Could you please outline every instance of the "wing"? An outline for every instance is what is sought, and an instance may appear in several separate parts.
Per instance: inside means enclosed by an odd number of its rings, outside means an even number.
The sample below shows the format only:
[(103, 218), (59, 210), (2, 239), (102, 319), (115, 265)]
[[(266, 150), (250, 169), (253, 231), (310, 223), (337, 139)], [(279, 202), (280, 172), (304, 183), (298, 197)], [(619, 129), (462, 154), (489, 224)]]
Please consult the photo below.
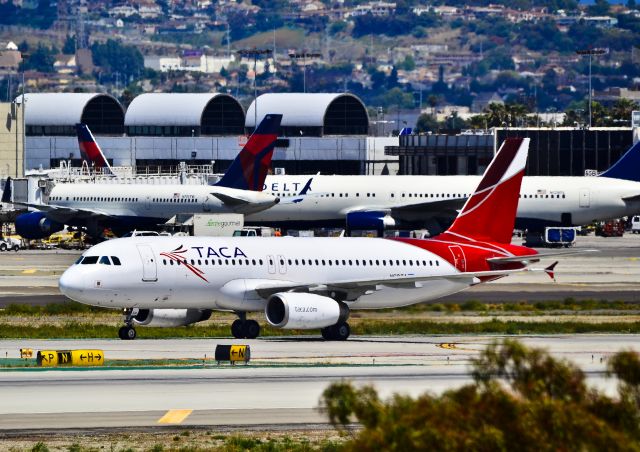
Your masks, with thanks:
[(463, 207), (467, 199), (468, 198), (453, 198), (451, 199), (432, 201), (428, 201), (396, 207), (392, 208), (392, 216), (396, 213), (409, 213), (418, 212), (432, 215), (437, 214), (452, 214), (457, 215), (458, 211)]
[(256, 212), (267, 209), (278, 203), (280, 201), (278, 197), (262, 192), (234, 189), (226, 187), (214, 186), (209, 189), (210, 195), (218, 199), (227, 207), (235, 212), (247, 214)]
[(253, 284), (247, 281), (247, 290), (253, 290), (262, 298), (266, 300), (272, 295), (279, 292), (310, 292), (323, 294), (340, 293), (344, 295), (346, 300), (354, 300), (365, 293), (377, 290), (381, 286), (401, 288), (416, 288), (423, 282), (439, 280), (443, 280), (468, 284), (475, 284), (487, 279), (494, 279), (518, 272), (527, 271), (527, 269), (509, 269), (507, 270), (500, 270), (476, 272), (465, 272), (443, 275), (400, 277), (392, 279), (368, 279), (346, 280), (320, 284), (299, 284), (289, 281), (268, 281), (260, 280)]
[(29, 203), (15, 202), (12, 204), (32, 208), (45, 213), (48, 219), (61, 223), (65, 223), (69, 220), (95, 218), (112, 218), (114, 215), (95, 209), (80, 209), (48, 204), (41, 204)]

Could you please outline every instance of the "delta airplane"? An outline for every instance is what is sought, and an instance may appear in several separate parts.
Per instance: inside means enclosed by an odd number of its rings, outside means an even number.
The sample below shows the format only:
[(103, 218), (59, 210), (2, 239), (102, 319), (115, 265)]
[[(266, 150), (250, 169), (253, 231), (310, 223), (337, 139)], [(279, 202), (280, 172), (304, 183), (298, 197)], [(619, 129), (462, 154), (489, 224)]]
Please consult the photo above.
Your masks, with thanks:
[[(427, 228), (438, 233), (451, 223), (473, 189), (480, 182), (480, 176), (335, 176), (324, 175), (304, 176), (274, 176), (267, 177), (263, 190), (286, 201), (268, 210), (246, 216), (245, 223), (249, 225), (268, 225), (285, 229), (304, 229), (322, 227), (346, 227), (347, 231), (362, 229), (377, 230), (380, 236), (386, 228)], [(631, 148), (608, 170), (598, 177), (530, 176), (523, 179), (516, 221), (517, 229), (542, 232), (545, 226), (581, 226), (592, 222), (637, 214), (640, 210), (640, 141)]]
[[(256, 338), (261, 329), (257, 321), (245, 319), (247, 312), (264, 310), (269, 324), (276, 328), (299, 329), (320, 329), (325, 340), (346, 340), (351, 332), (347, 320), (351, 310), (398, 307), (433, 300), (512, 273), (524, 271), (541, 257), (534, 249), (511, 244), (519, 191), (528, 153), (529, 139), (513, 138), (506, 140), (452, 225), (447, 231), (431, 239), (383, 238), (134, 237), (109, 240), (90, 248), (59, 279), (59, 289), (68, 297), (84, 304), (125, 309), (125, 325), (119, 331), (120, 339), (136, 338), (135, 325), (166, 326), (186, 325), (208, 319), (213, 310), (233, 310), (240, 316), (230, 328), (235, 338)], [(544, 270), (552, 276), (554, 264)]]
[[(36, 210), (18, 216), (15, 222), (17, 233), (26, 239), (39, 239), (61, 230), (67, 225), (85, 228), (92, 237), (102, 237), (104, 229), (108, 227), (118, 236), (134, 229), (155, 229), (175, 215), (183, 213), (233, 213), (250, 214), (272, 207), (280, 201), (277, 196), (261, 192), (270, 165), (282, 115), (272, 114), (265, 117), (220, 181), (215, 186), (199, 185), (91, 184), (87, 183), (58, 184), (51, 191), (47, 204), (14, 203)], [(86, 125), (77, 125), (79, 144), (82, 151), (96, 166), (108, 166), (107, 160)], [(5, 186), (2, 202), (11, 202), (11, 187), (9, 179)]]

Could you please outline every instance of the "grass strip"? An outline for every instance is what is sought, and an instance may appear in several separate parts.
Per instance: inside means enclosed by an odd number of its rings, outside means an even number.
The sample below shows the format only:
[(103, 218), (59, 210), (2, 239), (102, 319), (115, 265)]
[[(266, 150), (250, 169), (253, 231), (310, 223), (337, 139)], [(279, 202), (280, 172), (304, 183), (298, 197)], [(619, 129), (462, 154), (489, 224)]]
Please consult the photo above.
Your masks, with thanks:
[[(381, 335), (438, 334), (513, 334), (568, 334), (591, 333), (640, 333), (640, 322), (620, 322), (590, 323), (575, 321), (560, 321), (530, 322), (493, 319), (480, 323), (436, 322), (424, 320), (399, 321), (377, 320), (363, 320), (352, 321), (352, 334)], [(69, 339), (79, 339), (102, 338), (113, 339), (117, 337), (117, 327), (110, 325), (70, 322), (62, 326), (19, 326), (0, 323), (0, 339), (50, 339), (54, 338)], [(136, 330), (140, 339), (229, 337), (230, 337), (229, 325), (208, 325), (204, 324), (173, 328), (154, 328), (140, 327)], [(263, 325), (261, 336), (289, 336), (314, 334), (318, 331), (272, 329)]]
[[(567, 311), (573, 311), (577, 312), (602, 310), (613, 311), (640, 311), (640, 301), (615, 301), (590, 299), (584, 300), (579, 300), (569, 297), (562, 300), (557, 300), (530, 302), (522, 301), (487, 303), (476, 300), (470, 300), (459, 303), (423, 303), (394, 309), (395, 312), (442, 312), (446, 313), (467, 312), (520, 312)], [(63, 303), (52, 303), (44, 305), (33, 305), (17, 303), (11, 304), (0, 310), (0, 316), (12, 316), (16, 315), (29, 316), (98, 313), (114, 313), (114, 309), (110, 309), (90, 306), (72, 301), (67, 301)]]

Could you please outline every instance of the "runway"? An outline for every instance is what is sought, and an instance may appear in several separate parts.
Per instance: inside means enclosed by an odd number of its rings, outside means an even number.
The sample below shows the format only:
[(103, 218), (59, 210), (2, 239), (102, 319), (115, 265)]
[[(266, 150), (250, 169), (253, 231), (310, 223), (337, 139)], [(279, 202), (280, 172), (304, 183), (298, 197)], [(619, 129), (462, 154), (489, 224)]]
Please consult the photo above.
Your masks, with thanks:
[[(470, 360), (499, 336), (446, 336), (356, 337), (339, 344), (308, 338), (266, 339), (242, 341), (198, 339), (121, 341), (117, 340), (55, 341), (0, 341), (0, 354), (15, 357), (19, 348), (48, 349), (95, 348), (104, 350), (106, 359), (161, 358), (203, 358), (203, 364), (184, 368), (167, 367), (157, 368), (73, 370), (0, 370), (0, 430), (149, 427), (167, 425), (253, 426), (326, 424), (327, 420), (318, 409), (322, 391), (332, 382), (347, 379), (359, 385), (373, 384), (384, 398), (398, 392), (415, 396), (426, 391), (441, 392), (470, 382)], [(639, 349), (639, 335), (595, 335), (563, 336), (518, 336), (526, 345), (546, 348), (555, 356), (573, 361), (586, 371), (589, 383), (613, 393), (617, 382), (606, 377), (606, 361), (608, 356), (623, 348)], [(209, 359), (217, 343), (235, 343), (250, 344), (253, 359), (250, 365), (217, 365)]]

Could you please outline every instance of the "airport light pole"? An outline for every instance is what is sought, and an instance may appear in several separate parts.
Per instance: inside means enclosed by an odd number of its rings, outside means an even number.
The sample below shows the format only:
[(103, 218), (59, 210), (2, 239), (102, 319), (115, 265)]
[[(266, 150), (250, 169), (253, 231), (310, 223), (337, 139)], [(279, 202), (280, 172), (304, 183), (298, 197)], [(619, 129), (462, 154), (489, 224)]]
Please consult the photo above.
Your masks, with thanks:
[(601, 55), (607, 53), (605, 49), (588, 48), (590, 49), (577, 50), (576, 53), (579, 55), (588, 55), (589, 57), (589, 101), (588, 99), (589, 104), (588, 108), (589, 116), (588, 125), (590, 129), (592, 126), (592, 57), (595, 55)]
[(254, 61), (254, 132), (257, 127), (257, 87), (257, 60), (259, 56), (266, 55), (270, 55), (273, 53), (272, 49), (260, 49), (253, 47), (255, 48), (237, 50), (237, 53), (242, 57), (253, 57)]
[(306, 58), (317, 58), (322, 57), (322, 54), (320, 53), (301, 52), (301, 53), (289, 53), (290, 58), (294, 59), (303, 59), (303, 92), (306, 93)]

